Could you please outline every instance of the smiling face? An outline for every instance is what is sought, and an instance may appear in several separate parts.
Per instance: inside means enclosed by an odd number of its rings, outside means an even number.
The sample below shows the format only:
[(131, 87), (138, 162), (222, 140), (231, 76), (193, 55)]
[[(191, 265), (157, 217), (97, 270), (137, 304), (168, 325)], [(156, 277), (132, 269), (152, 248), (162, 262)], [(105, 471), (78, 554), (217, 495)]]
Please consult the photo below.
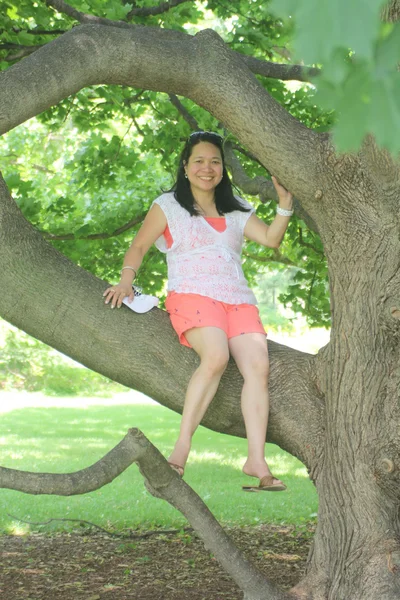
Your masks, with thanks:
[(223, 163), (221, 154), (218, 147), (211, 143), (202, 141), (193, 146), (191, 154), (188, 161), (184, 166), (191, 188), (193, 195), (196, 196), (196, 191), (204, 194), (204, 192), (213, 192), (215, 188), (221, 181), (223, 174)]

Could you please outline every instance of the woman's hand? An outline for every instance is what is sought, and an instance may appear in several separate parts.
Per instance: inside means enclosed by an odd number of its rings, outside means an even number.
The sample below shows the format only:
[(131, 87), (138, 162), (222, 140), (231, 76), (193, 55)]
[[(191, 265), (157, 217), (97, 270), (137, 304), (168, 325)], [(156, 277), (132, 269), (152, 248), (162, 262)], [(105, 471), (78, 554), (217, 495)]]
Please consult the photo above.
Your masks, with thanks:
[(274, 176), (272, 176), (272, 181), (275, 188), (277, 192), (279, 199), (279, 206), (286, 210), (292, 210), (293, 206), (293, 196), (286, 188), (282, 186)]
[(105, 304), (108, 304), (111, 300), (111, 308), (117, 307), (120, 308), (122, 304), (123, 299), (128, 296), (129, 298), (129, 302), (132, 302), (134, 299), (134, 292), (131, 286), (123, 283), (119, 283), (106, 289), (102, 296), (105, 297)]

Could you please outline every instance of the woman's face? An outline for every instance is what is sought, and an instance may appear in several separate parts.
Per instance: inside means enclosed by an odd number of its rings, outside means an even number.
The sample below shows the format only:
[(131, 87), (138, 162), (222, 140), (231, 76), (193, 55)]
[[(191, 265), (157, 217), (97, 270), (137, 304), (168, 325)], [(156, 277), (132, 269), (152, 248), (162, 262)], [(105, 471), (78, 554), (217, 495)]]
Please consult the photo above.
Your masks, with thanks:
[(187, 162), (184, 166), (192, 191), (212, 192), (221, 181), (223, 174), (223, 163), (221, 154), (219, 148), (210, 142), (201, 141), (192, 148), (192, 152)]

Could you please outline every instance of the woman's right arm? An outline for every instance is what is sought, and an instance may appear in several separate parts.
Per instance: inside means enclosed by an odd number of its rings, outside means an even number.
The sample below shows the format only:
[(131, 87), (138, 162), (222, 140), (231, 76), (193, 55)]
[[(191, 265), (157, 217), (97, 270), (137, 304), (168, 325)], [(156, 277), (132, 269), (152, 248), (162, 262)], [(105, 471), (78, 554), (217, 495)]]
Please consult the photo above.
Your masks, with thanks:
[(134, 297), (132, 287), (132, 283), (142, 263), (144, 256), (152, 245), (163, 233), (167, 224), (167, 220), (165, 214), (158, 204), (154, 204), (147, 214), (138, 232), (125, 255), (122, 267), (132, 267), (121, 270), (120, 283), (110, 286), (104, 293), (106, 305), (111, 301), (111, 307), (121, 307), (123, 299), (128, 295), (130, 303)]

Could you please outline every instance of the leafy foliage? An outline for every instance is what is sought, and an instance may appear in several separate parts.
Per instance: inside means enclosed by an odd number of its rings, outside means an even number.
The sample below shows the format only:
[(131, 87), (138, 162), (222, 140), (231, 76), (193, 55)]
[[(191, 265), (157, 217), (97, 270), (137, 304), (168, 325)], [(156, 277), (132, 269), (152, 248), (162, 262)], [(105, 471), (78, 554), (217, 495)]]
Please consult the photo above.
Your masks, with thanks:
[[(168, 95), (120, 86), (97, 85), (87, 88), (11, 132), (0, 143), (0, 154), (7, 182), (26, 217), (49, 238), (52, 244), (78, 264), (108, 281), (116, 281), (123, 255), (155, 196), (172, 185), (180, 147), (192, 128)], [(380, 143), (393, 150), (398, 149), (399, 98), (397, 64), (400, 37), (397, 24), (380, 24), (380, 1), (347, 3), (342, 0), (330, 5), (315, 0), (296, 2), (289, 0), (278, 2), (208, 0), (194, 3), (187, 2), (155, 15), (129, 17), (135, 24), (170, 28), (194, 34), (207, 26), (215, 29), (232, 49), (264, 60), (287, 62), (292, 54), (310, 64), (322, 65), (322, 74), (312, 83), (285, 82), (258, 76), (260, 83), (295, 117), (318, 131), (332, 131), (340, 148), (351, 149), (361, 142), (367, 131), (373, 132)], [(284, 261), (294, 266), (296, 274), (281, 299), (294, 310), (306, 315), (311, 325), (330, 325), (326, 263), (321, 242), (300, 220), (293, 218), (281, 249)], [(27, 0), (2, 0), (2, 25), (1, 68), (7, 68), (32, 50), (32, 46), (45, 44), (77, 24), (76, 20), (41, 2), (34, 6)], [(150, 293), (164, 295), (166, 270), (163, 256), (152, 248), (146, 257), (137, 282)], [(91, 0), (73, 0), (73, 8), (84, 13), (115, 20), (126, 19), (132, 7), (130, 2)], [(251, 283), (255, 284), (267, 264), (274, 269), (279, 259), (273, 251), (249, 243), (245, 251), (245, 271)], [(221, 125), (209, 114), (189, 100), (178, 98), (198, 128), (221, 130)], [(269, 177), (268, 171), (242, 152), (239, 157), (248, 175)], [(265, 204), (254, 198), (246, 198), (255, 204), (258, 215), (268, 222), (274, 217), (275, 206), (272, 201)], [(157, 6), (156, 0), (139, 0), (132, 5), (137, 9)], [(230, 141), (237, 142), (229, 132), (224, 131)], [(364, 27), (358, 26), (361, 13)]]
[(382, 0), (356, 0), (349, 2), (342, 0), (334, 2), (283, 0), (273, 0), (270, 8), (277, 15), (293, 20), (296, 24), (293, 44), (294, 56), (297, 60), (302, 60), (307, 64), (322, 65), (322, 74), (313, 81), (318, 88), (317, 102), (327, 110), (335, 110), (338, 116), (334, 131), (334, 140), (339, 149), (345, 151), (357, 150), (367, 132), (373, 134), (379, 144), (396, 154), (400, 151), (400, 82), (397, 67), (400, 51), (400, 23), (381, 23)]

